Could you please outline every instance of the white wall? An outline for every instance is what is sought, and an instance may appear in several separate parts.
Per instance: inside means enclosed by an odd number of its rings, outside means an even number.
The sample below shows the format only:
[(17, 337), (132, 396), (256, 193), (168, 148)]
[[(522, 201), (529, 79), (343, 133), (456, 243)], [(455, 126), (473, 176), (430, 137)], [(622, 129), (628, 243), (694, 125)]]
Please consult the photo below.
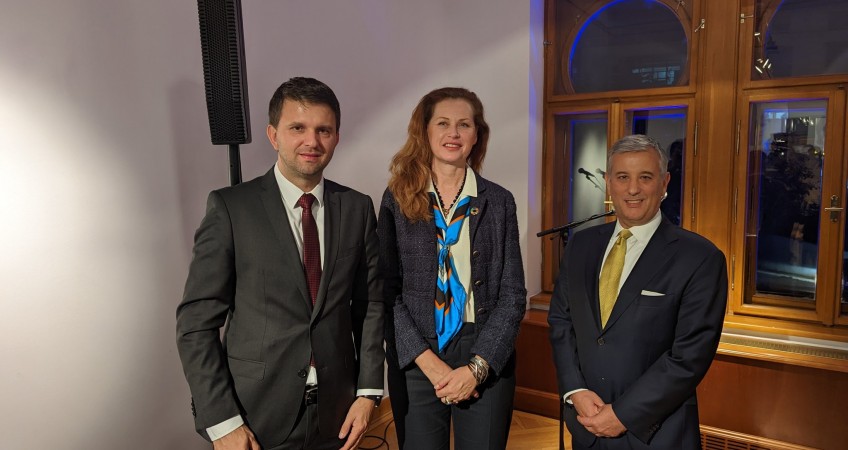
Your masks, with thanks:
[[(211, 146), (205, 110), (196, 2), (77, 0), (31, 2), (4, 2), (0, 23), (0, 295), (0, 430), (4, 448), (141, 449), (209, 448), (194, 434), (187, 390), (174, 344), (174, 316), (190, 258), (193, 232), (203, 214), (207, 191), (227, 184), (226, 148)], [(485, 0), (409, 2), (382, 0), (247, 1), (243, 4), (253, 143), (242, 147), (245, 180), (261, 174), (271, 166), (275, 155), (263, 136), (268, 98), (281, 81), (296, 75), (316, 76), (334, 88), (342, 103), (342, 138), (327, 176), (379, 199), (386, 182), (388, 160), (404, 140), (407, 120), (417, 100), (431, 88), (457, 84), (475, 90), (483, 100), (493, 133), (483, 174), (511, 190), (516, 196), (529, 293), (538, 292), (540, 202), (542, 1)]]

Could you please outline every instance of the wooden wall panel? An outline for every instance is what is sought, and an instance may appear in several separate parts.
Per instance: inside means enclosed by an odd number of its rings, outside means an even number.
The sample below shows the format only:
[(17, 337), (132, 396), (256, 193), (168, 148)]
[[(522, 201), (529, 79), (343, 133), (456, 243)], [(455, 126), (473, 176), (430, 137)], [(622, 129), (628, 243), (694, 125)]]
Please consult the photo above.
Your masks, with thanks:
[(557, 386), (551, 346), (549, 338), (549, 328), (547, 322), (547, 311), (535, 310), (529, 310), (526, 314), (517, 339), (516, 347), (520, 350), (517, 355), (517, 370), (516, 374), (517, 382), (523, 386), (534, 389), (553, 393), (557, 391)]
[(547, 312), (539, 310), (529, 310), (522, 323), (516, 343), (516, 356), (517, 360), (516, 377), (517, 388), (515, 402), (516, 409), (555, 418), (559, 416), (559, 406), (555, 368), (553, 362), (547, 322)]
[(823, 449), (848, 449), (848, 428), (845, 424), (848, 417), (848, 374), (839, 372), (719, 355), (714, 361), (707, 375), (698, 388), (700, 420), (702, 424), (752, 435)]

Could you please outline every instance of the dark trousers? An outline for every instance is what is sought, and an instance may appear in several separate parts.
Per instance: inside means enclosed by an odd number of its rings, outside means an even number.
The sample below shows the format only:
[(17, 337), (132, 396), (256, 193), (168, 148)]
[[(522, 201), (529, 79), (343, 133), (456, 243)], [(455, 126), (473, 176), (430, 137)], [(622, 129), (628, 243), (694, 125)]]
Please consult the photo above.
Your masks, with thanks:
[(405, 439), (405, 423), (403, 418), (407, 415), (409, 407), (409, 402), (407, 389), (405, 372), (399, 368), (397, 355), (393, 341), (387, 340), (386, 349), (386, 357), (388, 393), (395, 425), (395, 430), (399, 449), (404, 449)]
[[(272, 447), (266, 450), (337, 450), (343, 445), (344, 441), (339, 440), (337, 437), (339, 430), (333, 430), (322, 434), (319, 429), (318, 420), (318, 410), (317, 403), (307, 405), (302, 401), (300, 408), (295, 424), (289, 435), (283, 443), (277, 446)], [(332, 401), (332, 399), (327, 399), (323, 401)]]
[[(401, 372), (405, 380), (406, 395), (408, 403), (405, 414), (395, 410), (394, 391), (390, 390), (396, 427), (404, 429), (403, 450), (448, 450), (450, 446), (450, 428), (453, 421), (455, 450), (501, 450), (505, 448), (510, 427), (515, 386), (514, 369), (515, 365), (514, 356), (497, 377), (492, 373), (487, 381), (476, 389), (481, 397), (452, 405), (444, 405), (436, 395), (432, 383), (416, 365)], [(473, 355), (471, 348), (476, 339), (475, 324), (466, 323), (455, 338), (451, 341), (443, 354), (438, 353), (436, 340), (430, 341), (431, 347), (448, 365), (454, 368), (465, 366)]]

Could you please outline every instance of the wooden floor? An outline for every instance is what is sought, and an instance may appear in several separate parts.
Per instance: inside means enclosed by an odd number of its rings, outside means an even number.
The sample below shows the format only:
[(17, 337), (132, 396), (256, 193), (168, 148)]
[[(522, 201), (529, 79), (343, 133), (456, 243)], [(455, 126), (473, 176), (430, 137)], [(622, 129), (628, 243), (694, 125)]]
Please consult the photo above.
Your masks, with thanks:
[[(506, 450), (555, 450), (559, 448), (557, 442), (559, 429), (557, 420), (520, 411), (514, 411)], [(362, 440), (359, 449), (364, 450), (398, 450), (394, 425), (390, 413), (374, 418), (374, 422), (365, 435), (385, 437), (385, 442), (373, 437), (367, 437)], [(570, 450), (570, 437), (565, 429), (566, 449)]]

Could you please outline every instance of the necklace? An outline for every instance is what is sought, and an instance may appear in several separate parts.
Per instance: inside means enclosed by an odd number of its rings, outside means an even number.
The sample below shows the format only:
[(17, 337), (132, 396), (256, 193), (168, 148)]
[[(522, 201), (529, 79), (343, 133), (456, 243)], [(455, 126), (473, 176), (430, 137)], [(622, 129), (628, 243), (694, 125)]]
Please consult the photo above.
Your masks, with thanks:
[(436, 183), (435, 178), (432, 179), (434, 188), (439, 199), (441, 205), (442, 205), (441, 209), (444, 215), (447, 217), (451, 209), (457, 201), (460, 195), (464, 188), (466, 177), (467, 176), (463, 176), (463, 179), (459, 189), (456, 194), (449, 206), (446, 209), (444, 206), (445, 203), (439, 191)]

